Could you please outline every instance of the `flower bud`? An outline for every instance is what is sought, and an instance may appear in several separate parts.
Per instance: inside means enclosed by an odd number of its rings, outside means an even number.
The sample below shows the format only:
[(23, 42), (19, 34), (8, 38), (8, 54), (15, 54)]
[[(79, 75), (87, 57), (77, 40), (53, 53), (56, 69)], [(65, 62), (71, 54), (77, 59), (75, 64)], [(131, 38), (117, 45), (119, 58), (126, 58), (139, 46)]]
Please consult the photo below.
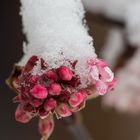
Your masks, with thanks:
[(48, 139), (52, 133), (54, 129), (54, 121), (52, 117), (50, 116), (49, 116), (45, 119), (40, 119), (39, 122), (39, 131), (42, 136), (46, 136)]
[(31, 89), (31, 93), (35, 98), (40, 99), (45, 99), (47, 97), (48, 93), (47, 89), (44, 87), (40, 85), (36, 85), (32, 88), (34, 89)]
[(76, 108), (74, 107), (78, 107), (85, 99), (85, 95), (80, 92), (75, 92), (77, 93), (73, 93), (70, 98), (69, 101), (70, 106)]
[(54, 70), (50, 70), (45, 73), (44, 74), (45, 78), (47, 78), (51, 80), (56, 81), (58, 78), (56, 72)]
[(114, 78), (114, 74), (111, 70), (107, 65), (107, 63), (103, 60), (95, 58), (94, 59), (90, 59), (90, 62), (88, 62), (90, 70), (90, 76), (92, 84), (95, 84), (96, 88), (100, 95), (104, 95), (105, 94), (113, 88), (116, 84), (116, 79)]
[(60, 85), (56, 83), (52, 83), (49, 88), (49, 94), (54, 95), (60, 95), (61, 91), (62, 91), (62, 89)]
[(52, 97), (51, 99), (47, 100), (44, 105), (44, 109), (48, 112), (54, 109), (55, 109), (57, 102), (56, 104), (56, 99), (55, 101)]
[(71, 70), (67, 67), (66, 66), (62, 66), (58, 69), (58, 73), (61, 79), (65, 81), (70, 81), (71, 80), (73, 75)]
[(22, 105), (19, 105), (16, 110), (15, 115), (16, 122), (17, 121), (23, 123), (28, 123), (32, 118), (31, 114), (28, 112), (24, 111), (22, 107), (20, 106)]

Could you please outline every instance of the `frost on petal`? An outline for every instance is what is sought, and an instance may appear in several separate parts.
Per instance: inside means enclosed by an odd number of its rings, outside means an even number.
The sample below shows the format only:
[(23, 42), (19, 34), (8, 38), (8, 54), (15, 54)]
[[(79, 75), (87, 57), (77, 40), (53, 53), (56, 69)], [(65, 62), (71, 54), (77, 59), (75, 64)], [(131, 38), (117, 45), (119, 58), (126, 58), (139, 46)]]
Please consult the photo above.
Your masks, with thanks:
[(18, 106), (15, 113), (15, 117), (16, 121), (23, 123), (28, 123), (32, 118), (31, 114), (28, 112), (24, 111), (21, 105), (18, 105)]
[(37, 84), (39, 80), (39, 76), (35, 75), (32, 75), (30, 79), (29, 78), (29, 82), (33, 84)]
[(108, 85), (103, 82), (103, 81), (100, 80), (96, 82), (96, 86), (97, 90), (101, 96), (102, 95), (103, 95), (107, 93), (108, 91)]
[(97, 67), (96, 66), (92, 66), (90, 71), (90, 75), (92, 79), (97, 80), (99, 80), (99, 71)]
[(29, 72), (33, 69), (36, 64), (37, 60), (38, 62), (38, 57), (36, 56), (32, 56), (28, 61), (25, 66), (24, 69), (23, 73), (24, 72), (25, 73)]
[(44, 87), (40, 85), (36, 85), (32, 88), (34, 89), (31, 89), (31, 93), (35, 98), (40, 99), (45, 99), (47, 97), (48, 93), (47, 89)]
[(80, 105), (85, 99), (85, 96), (80, 92), (75, 92), (77, 93), (73, 93), (70, 98), (69, 101), (70, 106), (72, 107), (76, 107)]
[(97, 61), (96, 57), (94, 58), (89, 58), (87, 61), (88, 65), (91, 66), (95, 65), (96, 59)]
[(56, 109), (57, 116), (58, 115), (61, 117), (67, 117), (72, 115), (72, 111), (71, 113), (69, 106), (67, 104), (63, 103), (61, 103)]
[(55, 124), (54, 123), (53, 117), (49, 115), (46, 119), (40, 119), (39, 122), (39, 131), (42, 136), (49, 138), (52, 133), (54, 129)]

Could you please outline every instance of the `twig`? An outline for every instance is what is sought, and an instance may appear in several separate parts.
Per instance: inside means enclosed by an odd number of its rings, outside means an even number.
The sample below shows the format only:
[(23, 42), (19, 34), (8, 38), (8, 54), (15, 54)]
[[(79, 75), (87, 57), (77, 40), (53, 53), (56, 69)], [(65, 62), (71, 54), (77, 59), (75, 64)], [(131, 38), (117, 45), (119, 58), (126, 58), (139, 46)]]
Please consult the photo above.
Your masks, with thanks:
[(90, 135), (87, 129), (82, 122), (81, 115), (79, 113), (75, 113), (73, 116), (66, 118), (63, 119), (63, 122), (69, 132), (73, 138), (73, 140), (93, 140)]

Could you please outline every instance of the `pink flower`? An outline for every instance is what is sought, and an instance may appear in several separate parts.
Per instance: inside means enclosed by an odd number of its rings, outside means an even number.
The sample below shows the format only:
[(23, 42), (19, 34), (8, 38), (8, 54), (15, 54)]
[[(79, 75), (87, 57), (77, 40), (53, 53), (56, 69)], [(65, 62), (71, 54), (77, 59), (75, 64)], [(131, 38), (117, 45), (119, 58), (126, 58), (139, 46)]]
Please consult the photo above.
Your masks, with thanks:
[(39, 131), (42, 136), (49, 138), (52, 133), (54, 129), (54, 121), (52, 117), (50, 116), (49, 116), (45, 119), (40, 119), (39, 122)]
[(48, 112), (54, 109), (55, 109), (55, 108), (57, 104), (56, 100), (55, 100), (52, 98), (51, 98), (45, 102), (44, 105), (44, 109)]
[(73, 75), (71, 70), (67, 67), (66, 66), (62, 66), (58, 69), (58, 73), (61, 79), (65, 81), (70, 81), (71, 80)]
[(54, 70), (50, 70), (45, 73), (44, 74), (45, 78), (47, 78), (51, 80), (55, 81), (59, 78), (58, 77), (55, 71)]
[(52, 83), (49, 88), (49, 94), (54, 95), (60, 95), (61, 91), (62, 91), (62, 89), (60, 85), (61, 84), (56, 83)]
[(90, 78), (92, 82), (92, 83), (96, 85), (96, 88), (100, 95), (104, 95), (105, 94), (114, 87), (116, 83), (116, 79), (114, 78), (114, 74), (109, 67), (108, 67), (106, 62), (102, 60), (95, 58), (91, 59), (88, 62), (88, 63), (90, 70)]
[(48, 93), (47, 89), (44, 87), (40, 85), (36, 85), (32, 88), (34, 89), (31, 89), (31, 93), (35, 98), (40, 99), (45, 99), (47, 97)]
[(69, 103), (71, 107), (75, 107), (74, 108), (79, 106), (85, 99), (85, 95), (83, 94), (81, 93), (83, 92), (77, 92), (75, 93), (74, 93), (70, 96)]
[(16, 121), (23, 123), (28, 123), (32, 118), (31, 114), (29, 112), (22, 110), (24, 109), (20, 106), (22, 105), (18, 105), (18, 106), (15, 113), (15, 117)]
[[(25, 123), (29, 122), (33, 117), (37, 116), (40, 118), (39, 125), (39, 130), (43, 138), (49, 137), (54, 129), (54, 123), (52, 117), (54, 113), (59, 117), (67, 117), (71, 115), (75, 112), (79, 111), (85, 107), (86, 99), (90, 96), (89, 91), (89, 87), (96, 85), (96, 88), (100, 95), (102, 95), (106, 93), (113, 88), (116, 82), (114, 75), (105, 62), (96, 58), (90, 59), (88, 62), (90, 73), (90, 79), (92, 84), (88, 82), (89, 85), (85, 88), (82, 87), (81, 78), (75, 71), (74, 67), (75, 64), (70, 67), (65, 66), (61, 66), (58, 68), (54, 68), (50, 69), (49, 67), (42, 58), (36, 56), (32, 56), (29, 60), (25, 66), (22, 70), (19, 76), (18, 75), (14, 84), (14, 87), (18, 93), (18, 96), (12, 101), (20, 103), (17, 109), (15, 114), (16, 120), (20, 122)], [(32, 71), (37, 67), (37, 63), (40, 67), (39, 68), (41, 72), (33, 74)]]
[(56, 113), (61, 117), (67, 117), (72, 115), (72, 113), (69, 108), (67, 104), (63, 103), (61, 103), (56, 109)]

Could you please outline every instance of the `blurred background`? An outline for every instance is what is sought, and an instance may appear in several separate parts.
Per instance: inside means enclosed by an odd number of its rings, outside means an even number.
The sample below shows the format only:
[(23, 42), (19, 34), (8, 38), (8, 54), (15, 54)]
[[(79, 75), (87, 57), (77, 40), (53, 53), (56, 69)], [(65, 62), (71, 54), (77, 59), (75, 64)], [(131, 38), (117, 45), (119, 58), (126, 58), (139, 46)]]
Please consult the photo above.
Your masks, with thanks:
[[(40, 137), (37, 130), (37, 120), (34, 119), (29, 123), (25, 125), (19, 123), (15, 121), (14, 116), (15, 110), (17, 105), (12, 103), (12, 99), (15, 95), (15, 93), (9, 89), (5, 83), (5, 79), (8, 77), (11, 72), (14, 63), (19, 61), (22, 55), (22, 43), (25, 38), (22, 33), (22, 29), (21, 18), (19, 15), (20, 2), (17, 0), (12, 1), (10, 0), (1, 0), (0, 9), (0, 18), (1, 16), (0, 25), (0, 40), (1, 44), (0, 51), (0, 109), (0, 140), (20, 140), (38, 140)], [(140, 132), (140, 117), (139, 113), (120, 112), (119, 112), (114, 109), (110, 109), (106, 108), (102, 102), (102, 97), (97, 98), (88, 102), (86, 108), (81, 112), (84, 119), (84, 123), (92, 137), (96, 140), (139, 140)], [(86, 7), (88, 11), (86, 14), (87, 21), (90, 31), (89, 30), (90, 35), (94, 37), (94, 41), (97, 53), (102, 57), (105, 56), (100, 53), (106, 45), (106, 41), (108, 37), (109, 32), (113, 29), (117, 29), (124, 34), (125, 24), (121, 18), (117, 18), (113, 16), (108, 16), (104, 15), (104, 12), (99, 12), (97, 7), (93, 12), (91, 7), (89, 7), (85, 1)], [(119, 59), (117, 59), (116, 66), (112, 66), (115, 71), (117, 68), (122, 66), (126, 60), (130, 60), (133, 55), (135, 50), (123, 35), (122, 39), (126, 41), (122, 44), (130, 49), (129, 50), (124, 47), (123, 52), (121, 51)], [(55, 131), (49, 140), (72, 140), (72, 138), (65, 128), (61, 121), (56, 120), (56, 124)]]

